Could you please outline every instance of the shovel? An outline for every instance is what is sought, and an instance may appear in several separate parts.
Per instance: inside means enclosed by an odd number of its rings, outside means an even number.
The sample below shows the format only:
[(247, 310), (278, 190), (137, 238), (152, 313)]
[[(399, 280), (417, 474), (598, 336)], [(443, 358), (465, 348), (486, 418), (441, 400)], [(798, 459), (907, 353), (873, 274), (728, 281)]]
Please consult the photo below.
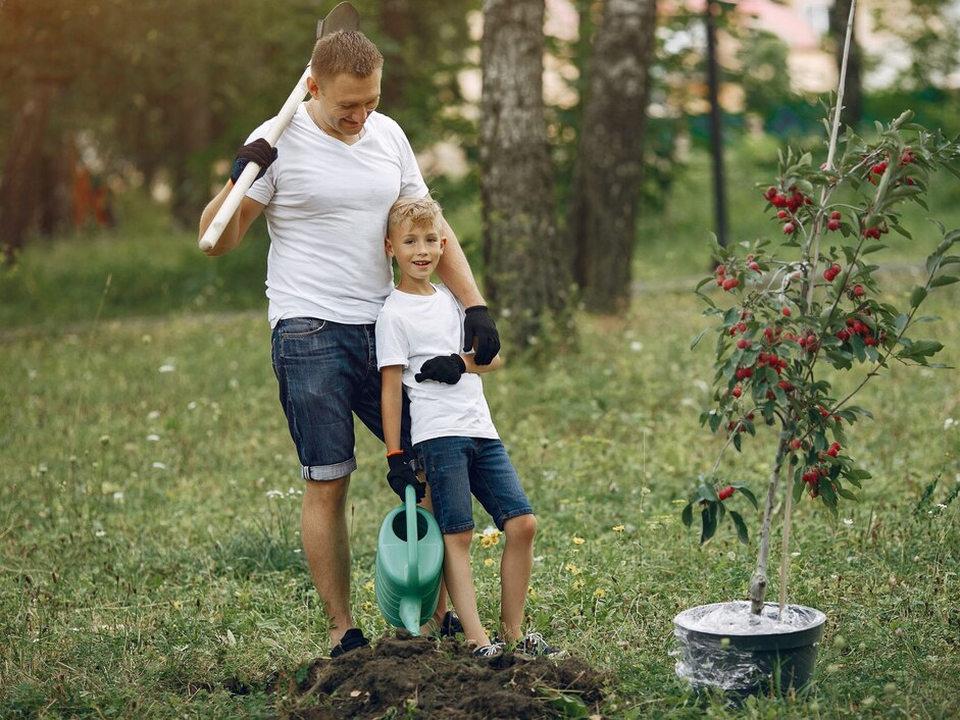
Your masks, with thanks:
[[(253, 183), (260, 169), (259, 165), (252, 161), (248, 163), (199, 242), (200, 249), (206, 251), (215, 247), (224, 229), (239, 207), (247, 191)], [(309, 63), (296, 86), (287, 99), (264, 137), (271, 146), (275, 147), (277, 141), (289, 125), (298, 107), (307, 93), (307, 79), (312, 72)], [(359, 25), (359, 14), (350, 2), (341, 2), (330, 11), (326, 17), (318, 21), (317, 38), (342, 30), (357, 30)]]
[(378, 605), (386, 620), (395, 627), (404, 627), (414, 636), (420, 636), (420, 627), (431, 618), (437, 606), (443, 561), (443, 541), (440, 529), (433, 515), (416, 505), (416, 492), (413, 485), (407, 485), (403, 504), (391, 511), (382, 522), (379, 534), (375, 570), (375, 593)]

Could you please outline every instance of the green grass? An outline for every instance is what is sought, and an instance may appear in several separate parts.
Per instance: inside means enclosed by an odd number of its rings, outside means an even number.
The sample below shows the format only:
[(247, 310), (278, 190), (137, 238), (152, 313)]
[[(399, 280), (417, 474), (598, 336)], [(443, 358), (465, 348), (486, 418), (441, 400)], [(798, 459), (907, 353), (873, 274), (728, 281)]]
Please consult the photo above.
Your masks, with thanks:
[[(0, 717), (267, 717), (275, 714), (289, 680), (328, 648), (324, 621), (299, 548), (299, 470), (276, 397), (261, 290), (262, 243), (227, 267), (198, 256), (193, 235), (156, 225), (29, 250), (13, 277), (19, 292), (3, 289), (0, 417)], [(873, 474), (857, 504), (844, 503), (838, 522), (819, 504), (804, 499), (793, 520), (790, 599), (822, 609), (829, 616), (815, 688), (807, 695), (779, 700), (759, 698), (736, 710), (718, 699), (698, 700), (675, 675), (671, 619), (681, 608), (745, 596), (756, 548), (739, 545), (729, 524), (705, 547), (678, 520), (695, 475), (708, 469), (723, 442), (698, 426), (699, 413), (709, 404), (710, 343), (689, 349), (704, 320), (684, 277), (701, 269), (682, 248), (700, 243), (682, 228), (671, 246), (667, 219), (647, 258), (636, 300), (625, 319), (579, 318), (580, 348), (537, 367), (511, 362), (484, 380), (492, 411), (538, 514), (540, 526), (528, 613), (535, 628), (611, 676), (608, 717), (953, 718), (960, 679), (960, 500), (960, 425), (960, 381), (956, 372), (896, 367), (859, 400), (877, 419), (858, 425), (845, 449)], [(395, 501), (383, 478), (382, 449), (361, 430), (350, 502), (356, 619), (375, 637), (390, 632), (375, 606), (372, 584), (377, 525)], [(926, 311), (943, 319), (924, 328), (947, 344), (941, 360), (955, 366), (960, 359), (957, 285), (934, 294)], [(730, 477), (761, 489), (773, 439), (764, 430), (725, 466)], [(482, 614), (491, 628), (496, 616), (496, 548), (476, 546), (474, 565)], [(904, 249), (890, 283), (907, 293), (921, 251)], [(199, 307), (185, 288), (198, 284), (215, 289)], [(95, 323), (107, 274), (114, 275), (99, 322)], [(736, 496), (731, 505), (753, 515)]]

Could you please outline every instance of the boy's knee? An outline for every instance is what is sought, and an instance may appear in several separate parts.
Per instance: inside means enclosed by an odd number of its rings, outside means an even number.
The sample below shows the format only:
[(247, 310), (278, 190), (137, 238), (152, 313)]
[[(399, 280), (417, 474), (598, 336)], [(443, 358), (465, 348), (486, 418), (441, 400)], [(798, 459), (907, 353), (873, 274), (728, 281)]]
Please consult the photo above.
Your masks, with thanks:
[(462, 551), (468, 551), (472, 540), (473, 534), (473, 530), (468, 530), (466, 531), (446, 534), (443, 536), (445, 545), (449, 546)]
[(335, 510), (345, 505), (349, 483), (349, 476), (335, 480), (329, 481), (306, 481), (304, 490), (303, 501), (304, 507), (313, 510), (319, 510), (326, 509)]
[(536, 518), (533, 514), (525, 514), (510, 519), (504, 525), (504, 530), (507, 536), (508, 541), (512, 540), (531, 544), (536, 534), (538, 524)]

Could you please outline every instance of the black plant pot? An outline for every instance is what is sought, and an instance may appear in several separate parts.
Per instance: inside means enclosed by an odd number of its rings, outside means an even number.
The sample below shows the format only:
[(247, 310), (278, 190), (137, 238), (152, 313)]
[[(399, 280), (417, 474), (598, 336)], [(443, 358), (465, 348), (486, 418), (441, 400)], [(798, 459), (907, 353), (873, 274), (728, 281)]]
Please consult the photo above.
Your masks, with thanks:
[[(717, 689), (744, 695), (755, 694), (769, 690), (785, 692), (790, 688), (799, 690), (810, 682), (815, 668), (818, 645), (823, 635), (825, 615), (818, 610), (804, 606), (786, 605), (784, 612), (785, 623), (769, 626), (745, 627), (741, 622), (712, 624), (704, 620), (719, 611), (749, 617), (749, 602), (731, 602), (694, 607), (679, 613), (674, 619), (675, 633), (680, 645), (679, 660), (676, 667), (679, 676), (688, 680), (696, 690)], [(763, 614), (769, 618), (777, 618), (778, 604), (766, 603)]]

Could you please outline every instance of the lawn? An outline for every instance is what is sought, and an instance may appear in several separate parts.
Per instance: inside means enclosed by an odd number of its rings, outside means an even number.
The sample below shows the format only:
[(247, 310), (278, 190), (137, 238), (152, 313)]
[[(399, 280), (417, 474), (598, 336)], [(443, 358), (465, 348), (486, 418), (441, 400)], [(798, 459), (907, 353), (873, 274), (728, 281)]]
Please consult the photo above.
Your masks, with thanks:
[[(139, 231), (68, 241), (30, 251), (11, 280), (25, 295), (5, 292), (0, 379), (0, 711), (2, 717), (272, 717), (284, 702), (287, 683), (328, 650), (325, 624), (299, 548), (299, 470), (278, 403), (269, 358), (269, 328), (246, 283), (261, 283), (262, 243), (226, 267), (198, 255), (192, 235), (155, 224)], [(689, 347), (704, 322), (688, 276), (702, 263), (689, 260), (701, 238), (690, 238), (688, 253), (659, 239), (646, 248), (635, 301), (623, 319), (579, 317), (578, 349), (535, 366), (513, 361), (484, 379), (491, 409), (541, 521), (528, 612), (531, 625), (609, 677), (605, 717), (955, 717), (960, 709), (960, 501), (960, 383), (956, 371), (895, 367), (859, 399), (876, 417), (857, 426), (846, 450), (872, 473), (857, 503), (844, 503), (838, 519), (807, 497), (794, 512), (791, 601), (819, 607), (828, 617), (815, 686), (807, 693), (778, 700), (760, 697), (739, 708), (693, 695), (675, 675), (671, 618), (686, 606), (744, 597), (755, 555), (726, 524), (705, 547), (680, 523), (680, 511), (698, 473), (708, 470), (724, 441), (698, 426), (700, 411), (709, 405), (710, 343)], [(394, 505), (379, 444), (361, 432), (350, 501), (356, 619), (375, 638), (391, 632), (377, 611), (373, 592), (374, 552), (379, 519)], [(933, 296), (924, 311), (943, 319), (924, 328), (947, 345), (939, 360), (955, 366), (960, 360), (956, 284)], [(725, 466), (730, 477), (761, 490), (772, 437), (764, 430)], [(494, 626), (498, 547), (474, 544), (474, 566), (483, 618)], [(907, 293), (923, 251), (903, 249), (889, 281)], [(97, 270), (80, 269), (83, 254)]]

